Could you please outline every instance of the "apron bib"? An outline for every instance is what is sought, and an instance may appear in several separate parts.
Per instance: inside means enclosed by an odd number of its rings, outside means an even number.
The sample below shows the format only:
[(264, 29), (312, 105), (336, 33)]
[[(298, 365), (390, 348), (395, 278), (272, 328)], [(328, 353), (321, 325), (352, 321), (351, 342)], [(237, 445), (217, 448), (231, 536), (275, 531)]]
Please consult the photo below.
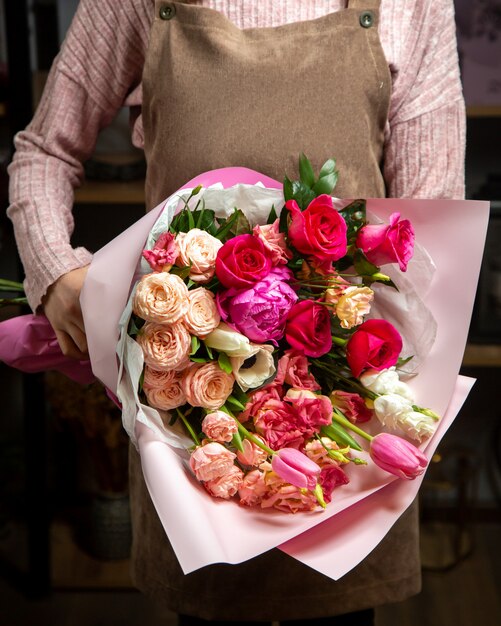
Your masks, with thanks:
[[(268, 28), (239, 29), (220, 12), (186, 3), (157, 1), (143, 77), (143, 120), (147, 173), (146, 188), (147, 210), (154, 207), (190, 179), (204, 171), (229, 166), (245, 166), (280, 180), (285, 173), (295, 178), (299, 153), (305, 152), (317, 172), (325, 160), (335, 156), (341, 177), (334, 193), (340, 197), (385, 197), (385, 187), (381, 171), (385, 128), (390, 98), (390, 75), (377, 31), (380, 0), (350, 0), (347, 8), (315, 20)], [(334, 615), (401, 600), (419, 591), (420, 577), (416, 507), (409, 508), (378, 547), (354, 570), (335, 582), (275, 549), (239, 565), (217, 564), (184, 576), (159, 520), (142, 477), (139, 455), (131, 446), (130, 463), (130, 487), (133, 524), (132, 575), (137, 588), (177, 612), (214, 620), (272, 620), (301, 619)]]

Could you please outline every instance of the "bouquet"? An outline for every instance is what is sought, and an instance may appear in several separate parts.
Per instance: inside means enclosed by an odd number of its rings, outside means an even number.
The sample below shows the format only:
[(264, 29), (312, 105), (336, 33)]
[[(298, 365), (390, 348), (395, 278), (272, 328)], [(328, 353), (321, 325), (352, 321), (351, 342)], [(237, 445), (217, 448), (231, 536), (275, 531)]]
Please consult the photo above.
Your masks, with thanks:
[[(253, 218), (245, 204), (224, 212), (208, 208), (200, 185), (179, 200), (173, 219), (159, 219), (142, 254), (148, 270), (136, 283), (130, 301), (128, 331), (141, 350), (131, 349), (133, 364), (125, 360), (126, 369), (141, 369), (138, 392), (139, 401), (158, 412), (157, 425), (169, 430), (179, 422), (191, 439), (189, 466), (211, 496), (225, 499), (236, 498), (240, 504), (289, 512), (310, 511), (331, 501), (335, 489), (349, 482), (348, 465), (367, 465), (359, 440), (368, 441), (371, 461), (400, 478), (412, 479), (423, 473), (428, 460), (409, 438), (420, 442), (433, 434), (439, 416), (417, 405), (411, 389), (400, 377), (413, 356), (401, 357), (403, 342), (399, 330), (387, 319), (369, 317), (376, 294), (375, 284), (397, 293), (397, 285), (379, 266), (393, 264), (405, 273), (414, 251), (414, 231), (410, 221), (393, 212), (388, 223), (368, 224), (365, 200), (333, 203), (332, 193), (338, 176), (334, 160), (326, 161), (317, 178), (304, 154), (299, 161), (300, 181), (284, 180), (284, 206), (269, 205), (265, 223), (250, 224)], [(372, 435), (359, 425), (375, 422)]]

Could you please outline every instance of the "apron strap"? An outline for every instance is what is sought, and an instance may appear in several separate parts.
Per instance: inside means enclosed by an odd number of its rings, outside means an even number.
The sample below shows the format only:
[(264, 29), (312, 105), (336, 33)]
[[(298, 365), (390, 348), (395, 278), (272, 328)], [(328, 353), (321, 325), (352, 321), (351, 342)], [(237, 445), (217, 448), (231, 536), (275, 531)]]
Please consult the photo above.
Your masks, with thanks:
[(379, 9), (380, 5), (380, 0), (347, 0), (347, 8), (356, 9)]

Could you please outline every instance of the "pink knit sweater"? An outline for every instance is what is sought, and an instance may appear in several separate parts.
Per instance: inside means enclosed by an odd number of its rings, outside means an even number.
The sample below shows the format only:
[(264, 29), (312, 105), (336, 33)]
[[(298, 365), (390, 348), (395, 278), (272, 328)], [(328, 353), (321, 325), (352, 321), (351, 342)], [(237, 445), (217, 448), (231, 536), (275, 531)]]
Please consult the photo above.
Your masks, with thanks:
[[(131, 106), (133, 143), (140, 148), (143, 144), (141, 112), (141, 77), (153, 16), (154, 0), (81, 0), (77, 14), (50, 74), (42, 100), (32, 122), (16, 139), (16, 152), (10, 168), (10, 206), (7, 213), (14, 223), (17, 242), (26, 274), (25, 287), (32, 308), (36, 309), (48, 287), (61, 275), (90, 262), (92, 253), (82, 248), (73, 249), (69, 242), (73, 226), (72, 208), (74, 188), (82, 182), (82, 162), (92, 154), (99, 130), (111, 122), (120, 107)], [(386, 134), (384, 171), (389, 197), (462, 197), (465, 123), (464, 107), (458, 69), (452, 0), (382, 0), (379, 33), (392, 76), (392, 95)], [(313, 19), (345, 7), (347, 2), (339, 0), (198, 0), (193, 3), (221, 11), (240, 28), (274, 26), (289, 22)]]

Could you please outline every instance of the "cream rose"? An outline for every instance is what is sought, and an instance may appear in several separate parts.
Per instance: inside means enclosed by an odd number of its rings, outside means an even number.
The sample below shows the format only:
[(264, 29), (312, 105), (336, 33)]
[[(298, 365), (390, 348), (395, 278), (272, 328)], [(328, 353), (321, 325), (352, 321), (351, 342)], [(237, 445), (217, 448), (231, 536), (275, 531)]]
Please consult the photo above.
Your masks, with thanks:
[(179, 250), (179, 255), (176, 264), (182, 267), (190, 267), (190, 278), (195, 282), (207, 282), (214, 276), (215, 268), (215, 263), (218, 250), (223, 246), (222, 242), (205, 231), (195, 228), (186, 233), (178, 233), (176, 240)]
[(143, 386), (149, 405), (155, 408), (168, 411), (181, 406), (186, 403), (186, 398), (180, 383), (181, 377), (181, 373), (173, 370), (163, 371), (153, 370), (146, 365)]
[(184, 317), (188, 309), (188, 288), (179, 276), (165, 272), (144, 275), (137, 285), (133, 300), (133, 312), (143, 319), (148, 321), (162, 323), (175, 323)]
[(336, 315), (339, 319), (342, 328), (349, 329), (362, 323), (365, 317), (370, 311), (370, 306), (374, 296), (374, 292), (368, 287), (360, 287), (352, 286), (347, 288), (338, 300), (335, 311)]
[(215, 297), (213, 293), (202, 287), (188, 291), (188, 300), (189, 304), (184, 321), (184, 322), (191, 334), (203, 339), (218, 327), (220, 320), (220, 316), (215, 301)]
[(188, 402), (192, 405), (214, 410), (220, 408), (225, 402), (232, 391), (234, 380), (234, 376), (223, 371), (215, 361), (203, 364), (192, 364), (184, 373), (181, 383)]
[(180, 322), (173, 324), (159, 324), (152, 322), (147, 322), (143, 327), (137, 337), (137, 341), (141, 347), (143, 352), (145, 363), (154, 369), (162, 371), (176, 369), (181, 369), (189, 364), (189, 355), (191, 348), (191, 336), (185, 326)]

